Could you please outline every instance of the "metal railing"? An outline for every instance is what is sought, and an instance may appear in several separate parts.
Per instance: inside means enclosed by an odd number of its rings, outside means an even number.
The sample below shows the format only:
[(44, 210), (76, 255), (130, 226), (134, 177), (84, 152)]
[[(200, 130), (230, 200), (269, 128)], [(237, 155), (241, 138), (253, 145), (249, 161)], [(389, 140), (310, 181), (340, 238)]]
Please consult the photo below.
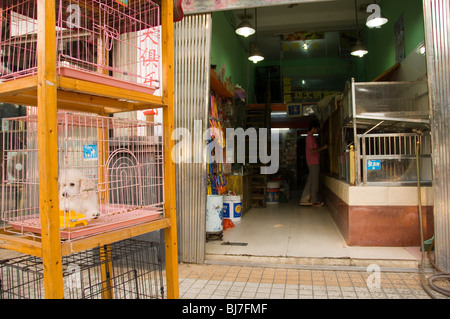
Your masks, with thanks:
[(362, 184), (366, 185), (371, 184), (381, 184), (404, 185), (413, 184), (417, 183), (416, 156), (416, 144), (420, 142), (421, 166), (421, 174), (420, 179), (422, 183), (432, 183), (432, 161), (431, 157), (432, 151), (430, 134), (419, 135), (415, 133), (393, 133), (391, 134), (369, 134), (357, 136), (360, 152), (356, 154), (356, 163), (361, 163), (361, 169), (359, 170), (358, 181)]

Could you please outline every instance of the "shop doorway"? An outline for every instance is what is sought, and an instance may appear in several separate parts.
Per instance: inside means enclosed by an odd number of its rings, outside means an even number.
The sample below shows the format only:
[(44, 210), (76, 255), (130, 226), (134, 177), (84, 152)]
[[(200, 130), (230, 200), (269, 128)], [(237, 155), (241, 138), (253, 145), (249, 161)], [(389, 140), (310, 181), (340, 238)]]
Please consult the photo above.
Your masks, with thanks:
[[(416, 266), (420, 256), (417, 247), (368, 247), (348, 246), (346, 241), (333, 219), (327, 206), (321, 208), (301, 207), (298, 204), (301, 192), (306, 181), (307, 171), (304, 161), (304, 135), (307, 131), (305, 124), (300, 131), (294, 127), (275, 125), (280, 128), (294, 128), (297, 139), (295, 182), (290, 178), (290, 194), (286, 200), (275, 205), (267, 205), (263, 208), (251, 208), (243, 214), (242, 219), (232, 228), (225, 230), (222, 241), (210, 241), (206, 242), (205, 255), (207, 261), (219, 260), (252, 261), (263, 261), (277, 260), (282, 263), (292, 259), (294, 263), (314, 260), (315, 264), (347, 265), (350, 260), (363, 260), (367, 262), (374, 260), (393, 260), (402, 261), (405, 265), (409, 263)], [(325, 86), (321, 87), (320, 75), (309, 72), (310, 79), (295, 78), (298, 87), (305, 86), (309, 80), (317, 86), (304, 90), (308, 95), (320, 92), (344, 91), (345, 80), (340, 81), (341, 88)], [(352, 77), (360, 75), (358, 66), (353, 65), (346, 69), (345, 74), (338, 74), (348, 81)], [(299, 71), (311, 70), (311, 60), (306, 59), (307, 66), (302, 66), (283, 74), (293, 78), (292, 74)], [(316, 70), (323, 73), (329, 72), (331, 63), (321, 63)], [(336, 76), (332, 79), (326, 79), (329, 85), (333, 86), (336, 82)], [(281, 58), (293, 53), (285, 51), (278, 53)], [(271, 96), (281, 96), (285, 98), (285, 94), (275, 94)], [(287, 101), (272, 101), (279, 104)], [(296, 102), (314, 102), (306, 100)], [(257, 96), (267, 96), (262, 93)], [(282, 89), (283, 84), (279, 83)]]

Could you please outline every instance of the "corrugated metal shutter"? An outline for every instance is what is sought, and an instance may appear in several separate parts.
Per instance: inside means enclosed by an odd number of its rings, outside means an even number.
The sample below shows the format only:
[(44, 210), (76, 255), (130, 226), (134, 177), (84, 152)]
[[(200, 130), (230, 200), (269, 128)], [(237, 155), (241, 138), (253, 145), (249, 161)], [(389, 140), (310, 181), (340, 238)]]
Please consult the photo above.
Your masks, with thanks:
[(191, 143), (183, 144), (189, 148), (183, 150), (192, 163), (176, 163), (177, 214), (178, 226), (179, 258), (181, 262), (194, 263), (204, 263), (206, 232), (205, 226), (206, 206), (206, 163), (195, 163), (194, 158), (203, 158), (203, 149), (205, 144), (202, 140), (202, 132), (207, 128), (210, 79), (211, 15), (207, 14), (185, 16), (183, 20), (175, 24), (174, 33), (175, 63), (175, 128), (186, 128), (191, 134)]
[(434, 182), (435, 196), (434, 201), (436, 252), (437, 266), (446, 271), (450, 271), (450, 165), (449, 161), (450, 131), (450, 89), (450, 2), (446, 0), (424, 0), (424, 7), (427, 57), (429, 80), (430, 101), (432, 110), (432, 127), (434, 150), (433, 148), (434, 166)]

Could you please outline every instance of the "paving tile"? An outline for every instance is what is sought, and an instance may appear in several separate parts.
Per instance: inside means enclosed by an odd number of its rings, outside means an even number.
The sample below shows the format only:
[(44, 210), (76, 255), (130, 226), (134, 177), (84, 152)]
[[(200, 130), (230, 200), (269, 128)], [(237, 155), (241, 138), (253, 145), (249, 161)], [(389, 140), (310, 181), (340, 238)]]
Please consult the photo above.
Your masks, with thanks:
[(270, 287), (260, 287), (257, 289), (257, 293), (270, 293), (271, 289)]
[(285, 289), (283, 288), (272, 288), (271, 290), (271, 294), (275, 294), (279, 295), (279, 294), (283, 295), (285, 293)]
[(299, 291), (300, 290), (296, 289), (286, 288), (285, 293), (287, 295), (298, 295)]
[(353, 292), (342, 292), (342, 295), (344, 299), (355, 299), (357, 298), (357, 294)]
[[(334, 271), (295, 269), (279, 269), (271, 267), (253, 267), (197, 265), (186, 266), (182, 264), (180, 268), (180, 298), (192, 299), (273, 299), (431, 299), (422, 288), (420, 274), (414, 273), (381, 273), (379, 286), (372, 286), (369, 280), (369, 274), (362, 271)], [(438, 294), (438, 298), (449, 298)]]
[(243, 290), (243, 292), (254, 292), (258, 291), (258, 287), (248, 287), (246, 286)]
[(267, 293), (257, 292), (255, 296), (255, 299), (269, 299), (270, 295), (270, 293)]
[(251, 299), (255, 298), (256, 292), (249, 292), (245, 291), (241, 294), (241, 298), (244, 299)]
[(242, 296), (242, 291), (235, 291), (231, 290), (227, 293), (226, 297), (232, 297), (236, 299), (240, 298), (241, 294)]

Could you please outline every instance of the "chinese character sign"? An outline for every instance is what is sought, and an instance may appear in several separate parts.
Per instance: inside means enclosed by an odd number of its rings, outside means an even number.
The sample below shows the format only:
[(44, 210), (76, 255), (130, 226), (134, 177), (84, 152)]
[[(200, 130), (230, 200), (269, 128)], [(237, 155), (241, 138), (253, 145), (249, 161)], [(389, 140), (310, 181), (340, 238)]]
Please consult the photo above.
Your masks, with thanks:
[(139, 69), (142, 80), (142, 84), (157, 89), (159, 88), (160, 70), (160, 31), (158, 27), (147, 29), (141, 32), (139, 39), (139, 44), (140, 50), (138, 59), (140, 63)]

